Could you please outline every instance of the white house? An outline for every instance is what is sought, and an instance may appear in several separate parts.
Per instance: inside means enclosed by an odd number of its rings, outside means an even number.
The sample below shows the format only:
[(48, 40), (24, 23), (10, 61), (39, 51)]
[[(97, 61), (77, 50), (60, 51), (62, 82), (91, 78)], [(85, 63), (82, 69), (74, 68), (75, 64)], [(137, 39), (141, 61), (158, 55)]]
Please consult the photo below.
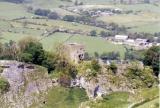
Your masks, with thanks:
[(135, 41), (136, 44), (142, 45), (146, 45), (148, 43), (147, 40), (148, 39), (145, 39), (137, 38)]
[(127, 39), (125, 42), (125, 44), (133, 46), (135, 46), (135, 40), (133, 39)]
[(128, 39), (128, 36), (126, 35), (115, 35), (115, 40), (124, 41)]

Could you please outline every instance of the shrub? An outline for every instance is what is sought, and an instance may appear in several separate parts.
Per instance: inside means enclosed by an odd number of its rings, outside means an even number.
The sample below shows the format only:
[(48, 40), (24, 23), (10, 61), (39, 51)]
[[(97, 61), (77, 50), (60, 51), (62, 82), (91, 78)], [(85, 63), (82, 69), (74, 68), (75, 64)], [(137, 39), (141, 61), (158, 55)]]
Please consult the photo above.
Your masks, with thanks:
[(117, 67), (115, 63), (111, 63), (109, 67), (112, 71), (115, 75), (117, 71)]
[(3, 93), (8, 91), (10, 86), (9, 82), (5, 79), (0, 77), (0, 92)]
[(67, 15), (63, 17), (63, 20), (66, 21), (73, 22), (75, 19), (76, 18), (72, 15)]
[(90, 33), (91, 36), (96, 36), (97, 34), (96, 30), (92, 30)]
[(153, 70), (149, 67), (144, 67), (144, 69), (140, 67), (139, 63), (135, 62), (133, 62), (130, 67), (129, 66), (127, 71), (128, 71), (126, 74), (127, 77), (132, 84), (132, 85), (134, 88), (145, 87), (152, 87), (153, 85), (156, 81), (156, 80), (153, 75)]

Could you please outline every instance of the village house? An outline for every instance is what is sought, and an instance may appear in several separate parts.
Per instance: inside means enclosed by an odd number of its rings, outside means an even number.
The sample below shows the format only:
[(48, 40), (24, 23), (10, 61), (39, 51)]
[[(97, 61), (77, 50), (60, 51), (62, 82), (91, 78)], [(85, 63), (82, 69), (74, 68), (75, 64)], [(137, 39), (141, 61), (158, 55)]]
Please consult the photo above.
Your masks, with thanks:
[(84, 45), (76, 43), (67, 43), (69, 44), (65, 44), (65, 49), (67, 52), (67, 54), (71, 60), (72, 61), (76, 63), (79, 63), (80, 60), (81, 62), (84, 58), (85, 50)]
[(125, 42), (126, 45), (135, 46), (136, 44), (134, 39), (127, 39)]
[(126, 35), (115, 35), (114, 40), (116, 43), (114, 44), (123, 44), (128, 38), (128, 36)]
[(136, 44), (141, 45), (147, 45), (149, 43), (147, 41), (149, 40), (145, 39), (137, 38), (135, 41)]

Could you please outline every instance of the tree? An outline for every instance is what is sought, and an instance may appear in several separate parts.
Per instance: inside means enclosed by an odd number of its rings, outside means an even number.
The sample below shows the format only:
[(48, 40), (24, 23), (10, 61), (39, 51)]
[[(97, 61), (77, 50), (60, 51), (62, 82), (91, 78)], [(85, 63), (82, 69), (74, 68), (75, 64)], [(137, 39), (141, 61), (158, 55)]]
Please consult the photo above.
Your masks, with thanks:
[(15, 42), (11, 40), (9, 42), (4, 44), (3, 49), (3, 58), (7, 59), (16, 60), (17, 59), (18, 49)]
[(20, 56), (22, 62), (31, 63), (32, 62), (32, 58), (33, 58), (32, 54), (28, 53), (21, 53)]
[(103, 59), (117, 60), (121, 59), (120, 58), (120, 53), (118, 52), (113, 51), (111, 52), (106, 53), (108, 52), (106, 52), (102, 53), (100, 57)]
[(80, 1), (79, 5), (83, 5), (85, 3), (81, 2)]
[(98, 62), (98, 60), (93, 59), (91, 62), (91, 63), (93, 70), (97, 71), (96, 72), (100, 71), (101, 67)]
[(44, 16), (48, 16), (48, 15), (50, 12), (50, 10), (42, 9), (36, 9), (34, 13), (37, 15)]
[(0, 43), (0, 58), (1, 58), (3, 51), (3, 45), (4, 44)]
[(42, 44), (38, 42), (30, 42), (27, 46), (24, 51), (24, 53), (28, 53), (32, 55), (33, 59), (32, 57), (32, 61), (34, 64), (38, 64), (41, 65), (42, 63), (45, 58), (45, 53), (43, 49)]
[(97, 58), (99, 58), (99, 56), (98, 52), (94, 52), (94, 56)]
[(96, 36), (97, 34), (96, 30), (92, 30), (90, 33), (91, 36)]
[(155, 79), (153, 74), (153, 70), (149, 67), (148, 66), (142, 67), (139, 62), (135, 61), (133, 62), (131, 62), (131, 63), (127, 70), (126, 76), (131, 83), (133, 87), (137, 89), (137, 88), (144, 87), (152, 87), (153, 85), (156, 81), (156, 79)]
[(112, 71), (115, 75), (117, 72), (117, 68), (116, 64), (112, 62), (109, 67)]
[(75, 0), (75, 1), (74, 5), (77, 6), (78, 4), (78, 0)]
[(144, 3), (148, 3), (149, 5), (150, 1), (151, 0), (144, 0)]
[(65, 15), (63, 18), (64, 21), (74, 22), (75, 18), (73, 15)]
[(55, 12), (51, 12), (48, 14), (48, 18), (51, 19), (58, 19), (59, 17), (59, 15)]
[(23, 52), (30, 42), (37, 42), (39, 41), (35, 38), (31, 37), (26, 37), (24, 38), (20, 40), (19, 39), (18, 46), (21, 52)]
[(150, 48), (149, 48), (144, 55), (144, 60), (143, 61), (145, 65), (152, 66), (152, 67), (154, 71), (154, 73), (157, 77), (159, 73), (159, 60), (160, 54), (159, 56), (160, 52), (160, 46), (154, 46)]
[(101, 31), (100, 34), (101, 37), (106, 37), (106, 32), (105, 31)]
[(46, 52), (46, 59), (43, 60), (42, 65), (43, 66), (47, 68), (49, 73), (51, 73), (51, 71), (55, 70), (57, 61), (56, 55), (54, 54), (53, 54)]
[(84, 56), (84, 60), (90, 60), (91, 58), (87, 52), (85, 52)]
[(14, 3), (22, 3), (26, 0), (6, 0), (6, 1)]
[[(44, 59), (46, 58), (45, 53), (45, 52), (41, 43), (37, 40), (33, 38), (28, 37), (26, 38), (25, 38), (19, 41), (18, 45), (20, 49), (20, 57), (23, 57), (19, 59), (23, 60), (21, 61), (26, 61), (31, 62), (35, 64), (41, 65)], [(32, 57), (32, 60), (29, 59)]]

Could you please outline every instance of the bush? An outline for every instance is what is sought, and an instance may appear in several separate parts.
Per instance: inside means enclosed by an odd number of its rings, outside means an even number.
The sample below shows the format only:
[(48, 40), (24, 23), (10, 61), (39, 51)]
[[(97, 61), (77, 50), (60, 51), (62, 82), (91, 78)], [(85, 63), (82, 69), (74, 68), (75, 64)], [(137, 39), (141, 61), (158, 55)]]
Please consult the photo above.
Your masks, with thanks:
[(0, 73), (4, 72), (3, 71), (3, 68), (0, 67)]
[(3, 93), (8, 91), (10, 86), (9, 82), (3, 78), (0, 77), (0, 92)]
[(44, 16), (48, 16), (48, 15), (50, 12), (50, 10), (42, 9), (36, 9), (34, 13), (37, 15)]
[(154, 71), (154, 73), (157, 77), (159, 74), (159, 59), (160, 55), (159, 57), (160, 51), (160, 46), (154, 46), (150, 48), (149, 48), (144, 55), (145, 56), (143, 61), (145, 65), (152, 66), (152, 67)]
[(139, 66), (141, 65), (137, 62), (133, 62), (130, 66), (129, 68), (128, 66), (128, 73), (127, 71), (126, 75), (129, 80), (130, 81), (131, 81), (133, 87), (137, 89), (137, 88), (142, 87), (152, 87), (153, 85), (156, 81), (155, 77), (154, 79), (153, 70), (149, 67), (144, 67), (144, 69)]
[(58, 19), (59, 17), (59, 15), (55, 12), (51, 12), (48, 14), (48, 18), (51, 19)]
[(74, 22), (75, 18), (73, 15), (67, 15), (63, 17), (64, 22), (65, 21)]
[(97, 34), (98, 33), (94, 30), (93, 29), (90, 33), (91, 36), (96, 36)]
[(115, 75), (117, 72), (117, 67), (115, 63), (111, 63), (109, 67), (112, 71)]
[(32, 62), (32, 58), (33, 56), (29, 53), (21, 53), (20, 56), (22, 62), (31, 63)]
[(96, 72), (100, 71), (101, 67), (98, 62), (97, 60), (92, 60), (91, 63), (93, 70), (97, 71)]

